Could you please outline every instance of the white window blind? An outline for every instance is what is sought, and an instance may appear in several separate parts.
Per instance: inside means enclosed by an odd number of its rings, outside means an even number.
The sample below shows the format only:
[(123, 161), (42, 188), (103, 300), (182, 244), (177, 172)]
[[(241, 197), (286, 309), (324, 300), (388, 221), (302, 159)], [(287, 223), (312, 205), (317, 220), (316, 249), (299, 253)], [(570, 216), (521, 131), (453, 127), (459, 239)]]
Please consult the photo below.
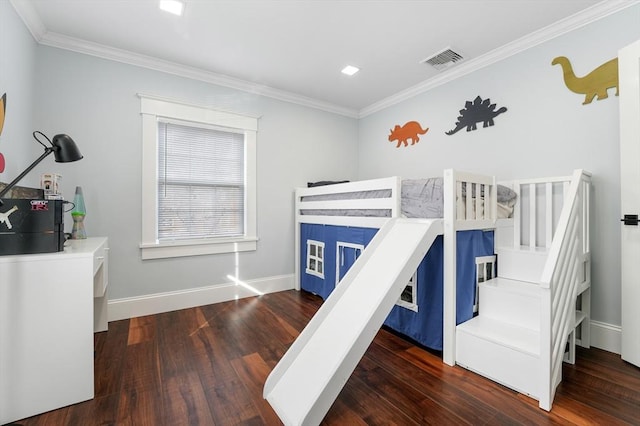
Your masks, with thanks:
[(245, 135), (236, 131), (194, 126), (192, 123), (183, 123), (159, 120), (158, 125), (158, 241), (203, 238), (236, 237), (245, 235)]

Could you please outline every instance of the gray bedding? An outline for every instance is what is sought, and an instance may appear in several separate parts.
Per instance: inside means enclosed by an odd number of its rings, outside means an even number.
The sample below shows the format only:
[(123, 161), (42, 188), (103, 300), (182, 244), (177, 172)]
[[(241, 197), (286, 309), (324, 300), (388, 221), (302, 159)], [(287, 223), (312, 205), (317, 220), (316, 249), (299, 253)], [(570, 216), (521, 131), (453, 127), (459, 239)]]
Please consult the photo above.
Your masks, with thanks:
[[(443, 206), (443, 177), (422, 179), (408, 179), (402, 181), (401, 194), (401, 209), (403, 217), (416, 218), (440, 218), (444, 217)], [(303, 197), (303, 201), (312, 201), (378, 198), (391, 198), (391, 190), (381, 190), (379, 191), (367, 191), (336, 194), (328, 194)], [(365, 210), (351, 209), (349, 210), (302, 210), (300, 214), (313, 215), (382, 217), (391, 217), (391, 210), (379, 210), (371, 209)], [(515, 203), (516, 195), (514, 191), (502, 185), (498, 185), (497, 194), (500, 217), (507, 217)]]

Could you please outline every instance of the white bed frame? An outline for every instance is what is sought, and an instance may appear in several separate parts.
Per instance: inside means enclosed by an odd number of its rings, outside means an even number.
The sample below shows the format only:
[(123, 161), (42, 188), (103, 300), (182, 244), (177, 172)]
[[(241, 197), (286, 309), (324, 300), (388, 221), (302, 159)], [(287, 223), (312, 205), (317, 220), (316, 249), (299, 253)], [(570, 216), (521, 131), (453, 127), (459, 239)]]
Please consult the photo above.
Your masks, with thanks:
[[(515, 278), (524, 281), (535, 281), (540, 287), (539, 361), (528, 369), (532, 372), (526, 381), (532, 388), (523, 392), (536, 397), (541, 408), (550, 411), (556, 389), (561, 380), (562, 362), (575, 363), (575, 345), (590, 347), (590, 224), (591, 174), (579, 169), (568, 176), (527, 179), (500, 183), (513, 189), (518, 194), (511, 219), (497, 219), (497, 187), (495, 178), (450, 170), (444, 170), (444, 217), (440, 219), (444, 242), (443, 361), (450, 365), (456, 364), (456, 234), (457, 230), (496, 229), (495, 239), (496, 251), (502, 258), (501, 275), (512, 269), (525, 274), (537, 270), (532, 279)], [(303, 223), (380, 228), (391, 218), (387, 217), (373, 217), (302, 215), (301, 210), (382, 209), (390, 211), (393, 219), (401, 216), (401, 179), (397, 177), (387, 178), (310, 188), (298, 189), (295, 195), (296, 220), (295, 255), (296, 288), (300, 289), (300, 227)], [(381, 189), (390, 190), (390, 197), (328, 201), (308, 201), (303, 198), (310, 195), (345, 193)], [(509, 255), (500, 251), (503, 247), (514, 252), (534, 253), (542, 251), (546, 253), (543, 264), (506, 262)], [(503, 379), (486, 376), (520, 391), (510, 375), (520, 376), (520, 372), (509, 373)], [(475, 184), (473, 197), (463, 196), (463, 189), (471, 188), (470, 184)], [(490, 358), (498, 370), (504, 370), (500, 360)], [(468, 365), (469, 370), (480, 371), (482, 366), (476, 367)]]
[[(300, 227), (302, 223), (373, 228), (380, 228), (391, 218), (401, 217), (401, 177), (393, 177), (298, 189), (295, 193), (295, 281), (296, 289), (300, 290)], [(444, 227), (444, 257), (443, 360), (451, 366), (455, 363), (456, 289), (456, 232), (460, 230), (491, 229), (495, 227), (497, 215), (497, 189), (495, 177), (446, 169), (443, 176), (444, 194), (444, 215), (442, 219)], [(391, 212), (391, 217), (374, 217), (307, 215), (300, 214), (304, 210), (355, 210), (353, 209), (387, 210)], [(390, 190), (390, 197), (378, 198), (314, 201), (306, 201), (304, 197), (316, 195), (339, 194), (376, 190)], [(473, 193), (471, 197), (463, 195), (463, 187), (467, 195)]]

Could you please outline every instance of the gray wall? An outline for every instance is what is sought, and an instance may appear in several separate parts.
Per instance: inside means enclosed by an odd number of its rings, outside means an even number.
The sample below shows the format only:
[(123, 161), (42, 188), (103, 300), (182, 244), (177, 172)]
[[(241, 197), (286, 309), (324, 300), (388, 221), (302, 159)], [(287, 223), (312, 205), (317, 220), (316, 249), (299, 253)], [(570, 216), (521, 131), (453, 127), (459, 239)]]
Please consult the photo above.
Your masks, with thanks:
[[(4, 127), (0, 139), (0, 152), (5, 157), (6, 165), (5, 171), (0, 174), (0, 181), (7, 183), (12, 180), (33, 161), (37, 158), (42, 151), (31, 135), (34, 129), (34, 81), (37, 45), (33, 38), (24, 25), (8, 1), (0, 1), (0, 95), (7, 93), (7, 107)], [(19, 184), (24, 185), (39, 184), (39, 175), (37, 176), (28, 176)]]
[[(574, 168), (583, 168), (593, 173), (593, 201), (596, 205), (592, 217), (592, 261), (592, 314), (594, 319), (611, 324), (620, 324), (620, 233), (619, 120), (618, 99), (610, 89), (608, 99), (581, 105), (585, 97), (569, 91), (564, 84), (560, 67), (550, 65), (554, 57), (567, 56), (572, 62), (576, 75), (583, 76), (599, 65), (617, 56), (618, 49), (640, 38), (640, 6), (635, 6), (532, 48), (473, 73), (364, 118), (359, 121), (359, 179), (393, 175), (408, 177), (423, 177), (440, 175), (445, 167), (494, 174), (500, 179), (569, 175)], [(467, 100), (472, 100), (478, 95), (491, 98), (498, 108), (505, 105), (509, 110), (495, 119), (495, 126), (468, 132), (463, 130), (449, 137), (444, 132), (454, 128), (458, 113)], [(430, 129), (417, 145), (399, 149), (387, 140), (390, 128), (414, 119)]]
[(64, 197), (72, 200), (76, 184), (82, 186), (88, 211), (85, 224), (89, 236), (108, 236), (110, 240), (110, 299), (114, 299), (228, 283), (227, 274), (234, 274), (236, 258), (233, 254), (141, 261), (139, 249), (141, 234), (141, 124), (139, 92), (260, 117), (257, 145), (257, 172), (258, 250), (239, 254), (240, 279), (249, 280), (293, 273), (293, 187), (306, 185), (307, 180), (327, 179), (338, 175), (348, 179), (356, 178), (357, 121), (352, 119), (172, 75), (45, 46), (38, 48), (38, 66), (35, 80), (38, 97), (36, 121), (40, 127), (52, 134), (64, 132), (72, 136), (86, 158), (77, 163), (60, 165), (50, 162), (35, 172), (55, 171), (62, 173)]

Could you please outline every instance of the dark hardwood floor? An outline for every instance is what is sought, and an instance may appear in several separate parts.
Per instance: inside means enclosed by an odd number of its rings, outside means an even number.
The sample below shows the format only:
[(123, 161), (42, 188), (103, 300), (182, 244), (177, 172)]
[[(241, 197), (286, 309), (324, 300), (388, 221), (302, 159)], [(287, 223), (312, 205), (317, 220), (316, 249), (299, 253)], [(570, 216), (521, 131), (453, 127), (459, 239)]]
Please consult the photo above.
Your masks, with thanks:
[[(109, 323), (109, 331), (95, 335), (95, 399), (23, 420), (21, 425), (151, 425), (277, 425), (281, 423), (262, 395), (262, 388), (268, 374), (320, 305), (322, 299), (304, 292), (288, 291), (263, 296)], [(425, 350), (384, 329), (378, 335), (322, 423), (328, 425), (411, 425), (434, 424), (511, 425), (520, 424), (597, 425), (640, 424), (640, 369), (624, 362), (617, 355), (596, 349), (578, 350), (576, 365), (564, 365), (563, 381), (559, 387), (552, 411), (546, 412), (538, 408), (537, 402), (459, 367), (450, 367), (442, 363), (440, 354)]]

